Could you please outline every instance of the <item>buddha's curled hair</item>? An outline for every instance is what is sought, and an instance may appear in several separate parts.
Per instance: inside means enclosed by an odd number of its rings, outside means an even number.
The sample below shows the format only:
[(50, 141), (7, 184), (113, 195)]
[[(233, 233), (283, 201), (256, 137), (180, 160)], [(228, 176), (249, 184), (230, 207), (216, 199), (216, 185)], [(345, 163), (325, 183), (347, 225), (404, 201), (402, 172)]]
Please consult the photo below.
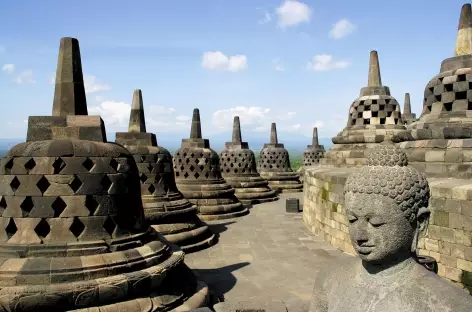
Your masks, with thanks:
[(404, 213), (406, 218), (411, 222), (415, 221), (419, 209), (428, 207), (429, 196), (429, 185), (424, 175), (420, 172), (413, 168), (408, 166), (408, 160), (406, 154), (399, 148), (391, 144), (381, 144), (373, 148), (366, 160), (366, 165), (348, 177), (344, 190), (345, 195), (348, 192), (364, 194), (379, 194), (393, 199)]

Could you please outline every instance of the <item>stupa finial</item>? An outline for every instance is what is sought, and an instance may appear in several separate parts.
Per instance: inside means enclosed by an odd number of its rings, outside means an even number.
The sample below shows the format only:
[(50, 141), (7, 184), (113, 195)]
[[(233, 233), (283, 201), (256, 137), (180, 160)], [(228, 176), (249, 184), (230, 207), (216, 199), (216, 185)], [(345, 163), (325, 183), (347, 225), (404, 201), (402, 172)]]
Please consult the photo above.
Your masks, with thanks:
[(52, 116), (58, 116), (83, 115), (88, 115), (81, 60), (79, 44), (77, 39), (69, 37), (65, 37), (60, 39), (60, 44), (55, 82), (55, 87)]
[(239, 116), (234, 116), (233, 126), (232, 141), (234, 143), (241, 143), (242, 141), (241, 129), (240, 125), (240, 121)]
[(276, 123), (272, 123), (271, 126), (270, 140), (270, 144), (278, 144), (277, 132), (276, 127)]
[(410, 115), (411, 113), (410, 95), (409, 93), (405, 93), (404, 106), (403, 114), (406, 115)]
[(144, 112), (142, 93), (141, 89), (134, 89), (132, 104), (131, 108), (129, 125), (128, 132), (139, 132), (146, 133), (146, 128)]
[(463, 5), (461, 11), (459, 24), (458, 28), (458, 32), (455, 49), (455, 56), (458, 56), (472, 54), (472, 14), (471, 5), (472, 4), (468, 3)]
[(318, 146), (319, 144), (318, 138), (318, 134), (317, 127), (314, 127), (313, 130), (312, 145), (314, 146)]
[(201, 125), (199, 110), (200, 109), (196, 108), (193, 111), (192, 122), (191, 126), (190, 139), (200, 139), (202, 138)]
[(373, 50), (370, 53), (369, 71), (368, 82), (368, 87), (377, 87), (382, 86), (380, 70), (378, 55), (377, 51)]

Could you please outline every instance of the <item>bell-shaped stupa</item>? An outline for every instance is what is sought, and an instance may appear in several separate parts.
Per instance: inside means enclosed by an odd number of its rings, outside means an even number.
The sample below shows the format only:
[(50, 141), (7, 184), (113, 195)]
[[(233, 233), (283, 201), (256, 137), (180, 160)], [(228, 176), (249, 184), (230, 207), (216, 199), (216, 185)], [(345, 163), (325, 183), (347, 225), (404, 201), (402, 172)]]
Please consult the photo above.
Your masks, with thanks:
[(189, 202), (178, 190), (175, 182), (172, 157), (168, 150), (158, 145), (155, 134), (146, 132), (145, 116), (141, 89), (134, 90), (128, 132), (116, 133), (116, 142), (122, 145), (130, 151), (136, 161), (140, 176), (142, 198), (145, 217), (157, 231), (164, 235), (166, 239), (178, 245), (185, 251), (194, 250), (211, 245), (215, 241), (215, 236), (206, 224), (198, 218), (196, 206)]
[(184, 253), (179, 247), (166, 241), (157, 231), (146, 225), (141, 199), (138, 170), (132, 155), (122, 145), (106, 142), (104, 123), (99, 116), (88, 116), (78, 41), (72, 38), (61, 38), (52, 116), (29, 117), (27, 141), (13, 147), (0, 162), (0, 198), (2, 230), (0, 234), (0, 300), (1, 311), (128, 311), (132, 312), (153, 311), (168, 311), (175, 308), (182, 311), (205, 305), (208, 292), (207, 287), (197, 281), (195, 276), (184, 263)]
[(323, 145), (319, 145), (318, 135), (318, 131), (316, 127), (314, 127), (313, 132), (312, 143), (311, 145), (307, 145), (307, 149), (304, 151), (303, 156), (303, 166), (307, 167), (308, 166), (313, 166), (319, 164), (320, 160), (324, 156), (325, 150)]
[(276, 192), (270, 189), (267, 181), (262, 178), (258, 172), (254, 153), (249, 148), (248, 143), (242, 141), (239, 116), (235, 116), (233, 126), (232, 142), (225, 142), (225, 149), (220, 153), (221, 171), (223, 177), (230, 186), (234, 188), (236, 197), (244, 204), (254, 204), (273, 201), (278, 199)]
[(189, 201), (197, 206), (199, 217), (204, 220), (224, 219), (236, 217), (244, 215), (250, 211), (235, 197), (235, 191), (224, 179), (221, 174), (219, 156), (210, 146), (208, 139), (203, 139), (201, 129), (200, 114), (198, 109), (194, 109), (193, 113), (190, 136), (190, 139), (182, 139), (181, 147), (173, 154), (173, 160), (175, 179), (178, 189)]
[(430, 176), (468, 178), (472, 178), (472, 48), (472, 23), (471, 4), (466, 4), (462, 6), (455, 51), (455, 56), (442, 61), (439, 74), (432, 78), (425, 87), (424, 94), (423, 110), (420, 119), (408, 126), (407, 130), (394, 138), (394, 142), (401, 142), (399, 147), (403, 147), (408, 156), (410, 164)]
[(325, 157), (321, 160), (321, 164), (343, 167), (355, 167), (364, 165), (366, 156), (375, 145), (385, 140), (389, 141), (396, 134), (406, 129), (405, 128), (401, 114), (400, 106), (396, 99), (390, 95), (390, 89), (386, 86), (382, 85), (378, 55), (377, 51), (370, 51), (370, 58), (368, 80), (368, 86), (360, 89), (360, 95), (351, 105), (349, 111), (347, 126), (331, 140), (335, 144), (325, 153)]
[(276, 124), (271, 123), (270, 144), (265, 144), (260, 152), (260, 155), (258, 161), (258, 170), (262, 178), (268, 181), (269, 187), (277, 192), (301, 192), (303, 189), (303, 184), (300, 182), (299, 175), (292, 170), (288, 151), (284, 148), (284, 144), (278, 142)]
[(404, 107), (402, 114), (402, 118), (405, 125), (408, 125), (416, 121), (416, 114), (412, 113), (411, 108), (410, 98), (410, 94), (405, 92)]

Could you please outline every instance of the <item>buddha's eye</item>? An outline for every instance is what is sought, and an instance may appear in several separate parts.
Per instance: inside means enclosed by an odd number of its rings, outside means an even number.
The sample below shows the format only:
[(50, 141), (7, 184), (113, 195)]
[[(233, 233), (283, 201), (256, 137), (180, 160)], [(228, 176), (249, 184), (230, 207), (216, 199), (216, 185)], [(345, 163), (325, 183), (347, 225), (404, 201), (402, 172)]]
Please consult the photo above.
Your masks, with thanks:
[(387, 222), (385, 222), (379, 218), (374, 218), (376, 217), (369, 219), (369, 223), (374, 227), (378, 227), (385, 224)]

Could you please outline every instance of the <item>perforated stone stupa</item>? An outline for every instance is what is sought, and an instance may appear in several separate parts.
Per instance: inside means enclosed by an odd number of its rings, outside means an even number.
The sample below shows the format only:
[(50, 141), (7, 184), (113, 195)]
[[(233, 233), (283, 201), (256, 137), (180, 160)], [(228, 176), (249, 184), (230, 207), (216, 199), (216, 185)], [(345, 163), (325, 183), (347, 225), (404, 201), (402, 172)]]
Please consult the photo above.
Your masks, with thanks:
[(303, 166), (312, 166), (318, 164), (319, 164), (320, 160), (324, 156), (325, 150), (323, 145), (319, 145), (318, 134), (317, 128), (315, 127), (314, 126), (313, 132), (312, 143), (311, 145), (307, 145), (307, 149), (304, 151), (303, 156)]
[(472, 29), (471, 4), (465, 4), (462, 8), (460, 18), (455, 52), (455, 56), (444, 60), (441, 64), (440, 73), (431, 79), (425, 87), (424, 94), (423, 111), (418, 121), (411, 124), (406, 131), (395, 137), (395, 142), (401, 142), (399, 147), (403, 147), (408, 156), (410, 164), (430, 176), (444, 176), (466, 178), (472, 178)]
[(229, 185), (234, 188), (236, 197), (244, 204), (254, 204), (273, 201), (278, 199), (276, 192), (270, 189), (267, 181), (263, 179), (258, 172), (254, 153), (249, 148), (248, 143), (242, 141), (239, 116), (235, 116), (233, 126), (232, 142), (225, 142), (225, 149), (220, 153), (221, 169), (222, 176)]
[(190, 137), (189, 139), (182, 139), (181, 148), (176, 151), (173, 156), (173, 161), (175, 178), (178, 189), (189, 201), (197, 206), (199, 217), (204, 220), (223, 219), (236, 217), (244, 215), (250, 211), (239, 201), (235, 195), (235, 191), (224, 179), (221, 174), (220, 167), (220, 160), (218, 155), (210, 146), (208, 139), (203, 139), (201, 129), (200, 114), (198, 109), (194, 109), (193, 113)]
[(371, 51), (370, 58), (368, 81), (368, 86), (361, 89), (360, 95), (351, 105), (349, 111), (347, 126), (331, 140), (335, 144), (325, 153), (325, 157), (321, 161), (322, 164), (346, 167), (362, 166), (371, 148), (385, 140), (389, 140), (396, 134), (405, 129), (401, 115), (400, 106), (394, 97), (390, 96), (390, 90), (387, 86), (383, 86), (381, 79), (378, 55), (377, 51)]
[(404, 106), (403, 113), (402, 111), (402, 116), (404, 124), (408, 125), (416, 121), (416, 114), (412, 113), (411, 110), (410, 95), (409, 93), (405, 93)]
[(185, 251), (192, 250), (210, 245), (214, 242), (215, 236), (204, 222), (198, 218), (196, 206), (189, 202), (178, 190), (175, 182), (172, 157), (168, 150), (158, 145), (155, 134), (146, 132), (146, 128), (142, 94), (140, 89), (134, 91), (128, 132), (122, 132), (116, 133), (116, 142), (122, 145), (130, 151), (136, 162), (140, 175), (142, 199), (146, 218), (158, 232), (164, 235), (166, 239), (180, 246)]
[(258, 170), (262, 178), (268, 181), (270, 188), (278, 192), (301, 192), (303, 188), (303, 184), (300, 182), (299, 175), (292, 170), (288, 151), (284, 148), (284, 144), (278, 143), (276, 124), (272, 122), (271, 126), (270, 143), (264, 145), (261, 151), (258, 161)]
[(0, 234), (0, 311), (36, 311), (168, 311), (174, 308), (184, 311), (206, 304), (207, 287), (197, 281), (194, 275), (184, 263), (184, 253), (176, 246), (165, 241), (159, 233), (146, 225), (140, 196), (138, 171), (132, 155), (120, 145), (106, 142), (104, 125), (100, 116), (87, 116), (87, 111), (78, 40), (71, 38), (61, 38), (53, 110), (53, 116), (29, 117), (27, 142), (14, 146), (0, 162), (0, 205), (2, 230)]

